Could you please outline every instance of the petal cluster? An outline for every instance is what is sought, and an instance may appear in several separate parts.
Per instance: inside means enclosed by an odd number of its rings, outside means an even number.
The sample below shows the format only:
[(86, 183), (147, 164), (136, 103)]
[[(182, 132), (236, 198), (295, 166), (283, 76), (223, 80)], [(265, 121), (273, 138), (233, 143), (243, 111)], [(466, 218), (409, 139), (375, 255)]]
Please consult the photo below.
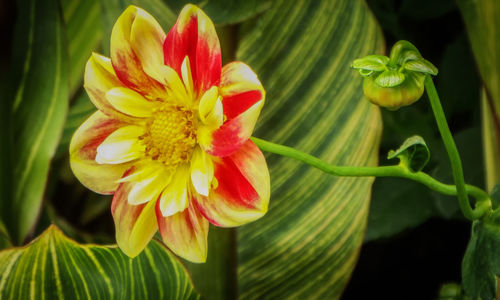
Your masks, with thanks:
[(118, 19), (112, 30), (110, 49), (111, 58), (94, 53), (87, 62), (84, 80), (84, 86), (91, 100), (98, 109), (75, 133), (70, 144), (71, 168), (78, 179), (89, 189), (102, 194), (114, 194), (111, 209), (116, 229), (116, 239), (119, 246), (130, 257), (138, 256), (158, 229), (167, 246), (178, 255), (193, 262), (206, 261), (209, 222), (217, 226), (234, 227), (259, 219), (267, 210), (270, 194), (270, 179), (264, 156), (250, 138), (264, 102), (265, 92), (255, 73), (243, 62), (232, 62), (222, 67), (219, 41), (212, 21), (195, 5), (187, 5), (182, 10), (176, 22), (167, 35), (150, 14), (135, 6), (128, 7)]

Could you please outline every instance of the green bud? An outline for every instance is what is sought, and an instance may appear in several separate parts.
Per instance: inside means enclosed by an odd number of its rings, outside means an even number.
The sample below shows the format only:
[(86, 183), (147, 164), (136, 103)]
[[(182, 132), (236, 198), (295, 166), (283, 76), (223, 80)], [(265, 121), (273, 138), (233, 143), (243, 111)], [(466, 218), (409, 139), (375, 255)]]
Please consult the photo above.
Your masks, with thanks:
[(352, 63), (352, 67), (357, 70), (364, 77), (363, 90), (366, 97), (369, 101), (375, 104), (391, 110), (396, 110), (403, 106), (407, 106), (419, 100), (424, 91), (424, 82), (426, 74), (437, 75), (438, 71), (436, 67), (431, 63), (423, 58), (419, 52), (412, 44), (407, 41), (398, 41), (393, 47), (389, 57), (378, 55), (370, 55), (356, 60)]

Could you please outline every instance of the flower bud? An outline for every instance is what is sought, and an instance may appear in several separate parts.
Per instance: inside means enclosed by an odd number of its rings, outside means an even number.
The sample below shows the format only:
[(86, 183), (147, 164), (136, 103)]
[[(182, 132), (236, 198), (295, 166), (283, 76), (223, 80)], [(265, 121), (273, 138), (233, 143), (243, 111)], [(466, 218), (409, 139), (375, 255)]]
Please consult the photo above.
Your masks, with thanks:
[(364, 77), (363, 90), (366, 98), (372, 103), (386, 108), (392, 110), (396, 110), (403, 106), (407, 106), (419, 100), (423, 93), (424, 89), (424, 82), (426, 74), (435, 75), (439, 72), (434, 65), (422, 57), (417, 49), (410, 43), (406, 41), (399, 41), (393, 47), (391, 51), (390, 57), (379, 55), (370, 55), (356, 60), (352, 63), (352, 67), (358, 70), (360, 74)]

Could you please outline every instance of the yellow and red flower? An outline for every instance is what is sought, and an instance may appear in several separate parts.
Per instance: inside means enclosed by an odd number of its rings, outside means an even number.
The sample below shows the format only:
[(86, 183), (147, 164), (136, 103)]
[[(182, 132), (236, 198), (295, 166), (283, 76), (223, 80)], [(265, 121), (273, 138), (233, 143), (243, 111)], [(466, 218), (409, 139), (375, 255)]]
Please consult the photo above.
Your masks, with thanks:
[(138, 256), (158, 229), (166, 245), (178, 255), (194, 262), (205, 262), (207, 251), (208, 221), (217, 226), (233, 227), (258, 219), (267, 211), (270, 194), (270, 179), (264, 156), (250, 138), (264, 101), (265, 92), (255, 73), (243, 62), (232, 62), (222, 67), (219, 41), (212, 21), (195, 5), (187, 5), (182, 10), (174, 27), (166, 34), (150, 14), (135, 6), (129, 6), (118, 19), (112, 30), (109, 58), (93, 53), (86, 66), (84, 82), (85, 89), (98, 110), (75, 132), (70, 145), (71, 168), (78, 179), (91, 190), (104, 194), (114, 194), (111, 209), (115, 224), (117, 244), (130, 257)]

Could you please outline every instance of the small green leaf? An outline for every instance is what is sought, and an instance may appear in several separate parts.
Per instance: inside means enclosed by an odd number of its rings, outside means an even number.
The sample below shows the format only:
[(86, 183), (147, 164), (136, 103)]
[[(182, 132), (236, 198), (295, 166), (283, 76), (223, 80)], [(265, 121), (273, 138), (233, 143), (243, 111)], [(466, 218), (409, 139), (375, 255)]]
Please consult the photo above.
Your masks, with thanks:
[(418, 136), (412, 136), (406, 140), (397, 150), (393, 150), (389, 151), (388, 155), (388, 159), (392, 159), (396, 157), (400, 159), (400, 164), (408, 168), (413, 172), (417, 172), (423, 169), (425, 165), (426, 165), (430, 158), (430, 153), (426, 144), (422, 137)]
[(405, 75), (404, 74), (394, 70), (383, 71), (375, 80), (375, 83), (382, 87), (395, 87), (403, 83), (405, 79)]
[(473, 222), (472, 227), (471, 238), (467, 247), (462, 263), (462, 279), (464, 288), (467, 295), (473, 300), (479, 299), (484, 300), (492, 300), (496, 298), (497, 292), (497, 281), (496, 277), (500, 275), (500, 210), (498, 208), (484, 220), (477, 220)]
[(438, 73), (438, 69), (430, 62), (424, 59), (417, 59), (419, 60), (414, 60), (408, 61), (404, 64), (404, 68), (407, 70), (411, 71), (415, 71), (432, 75), (437, 75)]
[(115, 246), (81, 245), (69, 239), (56, 227), (52, 225), (33, 242), (24, 247), (8, 249), (0, 252), (0, 298), (8, 298), (25, 299), (29, 298), (46, 299), (176, 299), (200, 299), (199, 295), (194, 290), (191, 281), (185, 269), (169, 251), (161, 244), (154, 240), (148, 246), (137, 258), (131, 259)]
[(352, 64), (352, 68), (357, 69), (361, 72), (361, 70), (379, 71), (383, 71), (387, 70), (386, 64), (389, 62), (389, 58), (385, 56), (379, 55), (369, 55), (362, 58), (354, 60)]
[(392, 65), (401, 64), (406, 61), (411, 59), (415, 59), (422, 58), (417, 48), (411, 43), (405, 40), (400, 40), (394, 44), (391, 50), (390, 56), (390, 62)]

